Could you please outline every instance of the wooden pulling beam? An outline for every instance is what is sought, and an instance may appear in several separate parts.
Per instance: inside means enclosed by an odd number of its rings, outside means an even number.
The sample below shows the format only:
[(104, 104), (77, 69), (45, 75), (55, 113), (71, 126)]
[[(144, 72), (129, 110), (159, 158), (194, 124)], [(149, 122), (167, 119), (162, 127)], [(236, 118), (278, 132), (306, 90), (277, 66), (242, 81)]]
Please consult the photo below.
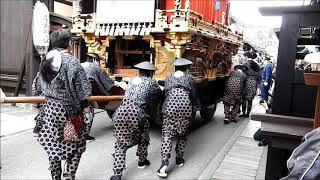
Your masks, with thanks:
[[(0, 103), (0, 104), (9, 103), (42, 103), (46, 101), (45, 98), (46, 97), (38, 96), (30, 96), (28, 97), (5, 97), (1, 98)], [(122, 100), (124, 96), (120, 95), (122, 96), (91, 96), (87, 99), (91, 102), (99, 102), (116, 101), (120, 101)]]

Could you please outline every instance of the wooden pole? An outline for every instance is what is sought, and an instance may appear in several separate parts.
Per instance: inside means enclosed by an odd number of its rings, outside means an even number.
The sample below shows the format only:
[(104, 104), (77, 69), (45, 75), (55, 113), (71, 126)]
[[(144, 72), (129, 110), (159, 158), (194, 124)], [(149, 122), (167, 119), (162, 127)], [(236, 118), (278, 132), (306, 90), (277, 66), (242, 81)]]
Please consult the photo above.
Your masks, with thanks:
[[(19, 93), (23, 83), (23, 78), (25, 74), (26, 64), (26, 62), (27, 54), (24, 54), (24, 56), (22, 64), (20, 70), (20, 72), (16, 88), (15, 89), (14, 96), (18, 96)], [(13, 106), (15, 106), (14, 102), (12, 105)]]
[(305, 82), (307, 85), (316, 86), (317, 88), (316, 106), (315, 109), (314, 124), (314, 128), (316, 128), (320, 127), (320, 73), (304, 73), (304, 76)]
[(317, 97), (316, 104), (315, 115), (314, 124), (314, 128), (316, 128), (320, 127), (320, 86), (318, 86), (317, 89)]
[[(11, 103), (42, 103), (46, 101), (45, 98), (46, 97), (38, 96), (31, 96), (29, 97), (5, 97), (1, 98), (0, 103), (0, 104)], [(124, 96), (90, 96), (88, 100), (91, 102), (99, 102), (116, 101), (120, 101), (122, 100)]]
[(88, 100), (91, 102), (99, 102), (114, 101), (120, 101), (125, 97), (122, 95), (118, 96), (90, 96)]

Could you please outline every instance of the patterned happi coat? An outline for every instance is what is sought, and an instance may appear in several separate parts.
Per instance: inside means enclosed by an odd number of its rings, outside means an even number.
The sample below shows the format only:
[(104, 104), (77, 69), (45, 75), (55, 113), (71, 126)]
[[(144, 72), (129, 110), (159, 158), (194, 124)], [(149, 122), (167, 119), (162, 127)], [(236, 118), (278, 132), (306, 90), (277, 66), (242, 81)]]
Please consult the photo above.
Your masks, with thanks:
[(223, 99), (224, 104), (227, 104), (231, 106), (234, 105), (239, 104), (241, 103), (241, 99), (243, 95), (245, 85), (247, 77), (243, 72), (240, 72), (236, 70), (231, 73), (227, 81), (226, 86), (225, 93)]
[(38, 72), (33, 82), (32, 87), (32, 96), (38, 96), (42, 94), (41, 88), (41, 84), (40, 73)]
[(96, 64), (92, 62), (83, 62), (85, 63), (81, 63), (81, 64), (85, 71), (90, 82), (95, 82), (97, 85), (102, 96), (103, 95), (109, 95), (109, 92), (113, 85), (113, 81), (108, 77), (101, 67)]
[(256, 71), (252, 70), (253, 69), (249, 67), (247, 73), (247, 78), (244, 90), (243, 98), (246, 100), (253, 100), (256, 95), (258, 86), (259, 85), (260, 73)]
[(148, 77), (142, 76), (138, 76), (129, 81), (125, 96), (120, 106), (116, 111), (112, 118), (112, 121), (115, 127), (114, 133), (117, 143), (118, 143), (126, 147), (131, 147), (140, 143), (141, 142), (149, 142), (149, 136), (148, 132), (149, 126), (149, 120), (151, 116), (152, 112), (152, 105), (156, 105), (159, 100), (162, 92), (159, 86), (156, 81)]
[(48, 102), (42, 104), (44, 111), (44, 116), (42, 120), (43, 122), (41, 130), (39, 134), (38, 141), (43, 147), (49, 156), (49, 160), (58, 161), (71, 158), (76, 153), (80, 154), (86, 150), (86, 135), (88, 132), (87, 124), (82, 119), (80, 132), (78, 134), (80, 141), (78, 142), (67, 142), (63, 141), (64, 129), (65, 122), (82, 113), (81, 104), (81, 100), (87, 100), (91, 92), (91, 86), (85, 72), (81, 66), (79, 61), (73, 57), (65, 50), (60, 50), (62, 60), (60, 69), (58, 74), (50, 83), (44, 82), (41, 76), (41, 91)]
[(191, 124), (193, 108), (193, 103), (196, 97), (195, 90), (195, 84), (191, 75), (186, 72), (179, 71), (170, 74), (167, 78), (165, 82), (165, 86), (164, 88), (166, 97), (163, 106), (162, 110), (163, 116), (163, 132), (169, 133), (173, 136), (185, 136), (189, 129), (190, 124)]

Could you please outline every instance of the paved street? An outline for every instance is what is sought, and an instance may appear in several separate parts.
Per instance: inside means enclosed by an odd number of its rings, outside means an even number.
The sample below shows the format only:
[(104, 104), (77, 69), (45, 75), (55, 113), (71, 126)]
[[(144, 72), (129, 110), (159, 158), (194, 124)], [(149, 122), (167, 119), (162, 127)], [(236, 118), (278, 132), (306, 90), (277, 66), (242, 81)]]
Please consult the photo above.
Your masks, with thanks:
[[(223, 125), (223, 105), (219, 104), (215, 117), (211, 121), (206, 123), (201, 120), (199, 114), (197, 114), (191, 135), (189, 136), (185, 155), (186, 162), (184, 167), (176, 167), (174, 158), (171, 160), (169, 170), (169, 179), (210, 179), (213, 175), (213, 170), (216, 169), (236, 139), (243, 131), (247, 126), (249, 120), (242, 120), (236, 124), (232, 123), (228, 125)], [(30, 129), (21, 132), (8, 135), (1, 137), (1, 179), (50, 179), (50, 173), (48, 169), (48, 163), (47, 156), (42, 148), (32, 136), (32, 130)], [(101, 113), (96, 114), (91, 134), (97, 139), (87, 145), (87, 151), (83, 154), (77, 174), (77, 179), (108, 179), (112, 174), (112, 156), (114, 140), (113, 135), (113, 127), (110, 119), (105, 112), (101, 111)], [(124, 173), (124, 179), (159, 179), (155, 173), (159, 167), (160, 163), (160, 143), (161, 139), (160, 128), (154, 126), (151, 130), (151, 143), (149, 149), (149, 155), (148, 157), (152, 165), (143, 170), (137, 169), (137, 158), (135, 155), (136, 147), (129, 149), (127, 153), (127, 168)]]
[(27, 129), (29, 129), (33, 128), (35, 124), (34, 121), (35, 114), (37, 113), (37, 110), (32, 108), (31, 104), (19, 104), (15, 107), (11, 107), (10, 105), (1, 105), (1, 112), (0, 116), (1, 120), (1, 136), (12, 135), (10, 134), (18, 133)]

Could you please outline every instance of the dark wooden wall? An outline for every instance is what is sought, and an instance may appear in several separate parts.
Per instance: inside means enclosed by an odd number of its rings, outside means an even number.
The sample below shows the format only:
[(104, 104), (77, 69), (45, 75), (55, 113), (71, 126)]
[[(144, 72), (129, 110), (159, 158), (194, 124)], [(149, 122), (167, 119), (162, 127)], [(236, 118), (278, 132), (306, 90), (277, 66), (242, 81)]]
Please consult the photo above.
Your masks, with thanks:
[[(1, 14), (0, 13), (1, 20), (1, 53), (0, 60), (1, 64), (0, 69), (1, 74), (5, 74), (16, 75), (19, 73), (22, 62), (25, 55), (30, 59), (32, 52), (32, 30), (31, 26), (32, 20), (32, 0), (0, 0)], [(28, 38), (28, 33), (30, 30), (29, 36)]]
[(282, 15), (282, 23), (280, 31), (277, 66), (276, 85), (274, 91), (274, 101), (272, 109), (273, 114), (293, 116), (310, 118), (314, 118), (314, 113), (316, 98), (316, 88), (311, 86), (307, 86), (304, 81), (303, 71), (295, 70), (296, 55), (297, 49), (297, 45), (320, 45), (320, 43), (316, 41), (300, 41), (302, 40), (299, 34), (299, 28), (314, 27), (319, 27), (320, 23), (319, 19), (320, 15), (320, 6), (304, 6), (302, 7), (287, 7), (265, 8), (261, 9), (263, 15)]

